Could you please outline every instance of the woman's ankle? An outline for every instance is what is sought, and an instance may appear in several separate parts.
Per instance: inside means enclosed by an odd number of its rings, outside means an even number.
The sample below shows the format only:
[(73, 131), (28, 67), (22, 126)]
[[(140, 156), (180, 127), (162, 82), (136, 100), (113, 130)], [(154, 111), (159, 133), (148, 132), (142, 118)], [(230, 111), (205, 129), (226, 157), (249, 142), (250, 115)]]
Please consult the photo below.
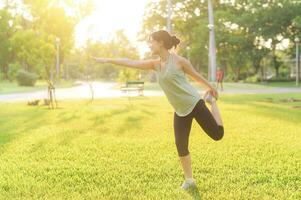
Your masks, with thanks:
[(185, 178), (185, 181), (190, 183), (195, 182), (195, 179), (193, 178)]

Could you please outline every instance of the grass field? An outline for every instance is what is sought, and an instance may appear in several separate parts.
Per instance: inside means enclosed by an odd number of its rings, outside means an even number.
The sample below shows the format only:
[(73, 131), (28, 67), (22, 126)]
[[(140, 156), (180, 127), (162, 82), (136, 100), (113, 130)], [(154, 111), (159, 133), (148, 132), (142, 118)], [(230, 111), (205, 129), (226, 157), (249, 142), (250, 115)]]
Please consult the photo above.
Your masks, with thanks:
[(165, 97), (148, 97), (126, 98), (97, 100), (90, 104), (82, 100), (62, 101), (58, 110), (48, 110), (45, 106), (31, 107), (21, 103), (0, 103), (0, 199), (192, 199), (301, 199), (301, 107), (301, 102), (283, 102), (278, 100), (292, 97), (301, 99), (301, 94), (271, 95), (222, 95), (218, 103), (222, 113), (226, 136), (220, 141), (211, 141), (194, 120), (190, 136), (190, 148), (194, 177), (197, 181), (198, 186), (197, 190), (183, 191), (179, 188), (183, 180), (183, 173), (177, 155), (173, 133), (173, 112)]
[[(277, 87), (297, 88), (301, 88), (301, 84), (300, 86), (296, 86), (295, 82), (280, 82), (262, 83), (242, 83), (228, 82), (224, 82), (223, 85), (224, 89), (266, 89), (271, 89)], [(145, 83), (145, 89), (150, 90), (161, 90), (160, 86), (156, 83), (152, 83), (149, 82)], [(201, 89), (202, 88), (201, 85), (193, 81), (191, 83), (196, 87)]]
[[(30, 92), (43, 90), (47, 89), (47, 83), (44, 81), (39, 80), (35, 85), (36, 86), (19, 86), (17, 82), (1, 81), (0, 84), (0, 95), (3, 94), (19, 93), (26, 92)], [(60, 88), (62, 88), (71, 87), (76, 85), (75, 82), (70, 80), (70, 81), (61, 80), (61, 82), (55, 87)]]

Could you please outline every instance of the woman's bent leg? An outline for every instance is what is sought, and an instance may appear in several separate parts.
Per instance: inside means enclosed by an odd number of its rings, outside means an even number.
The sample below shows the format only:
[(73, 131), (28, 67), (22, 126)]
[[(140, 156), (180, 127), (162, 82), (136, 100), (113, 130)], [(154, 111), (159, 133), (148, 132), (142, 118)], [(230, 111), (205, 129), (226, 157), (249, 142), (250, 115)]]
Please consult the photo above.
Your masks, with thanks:
[[(193, 116), (196, 120), (198, 123), (206, 133), (209, 136), (213, 139), (217, 141), (222, 139), (224, 135), (224, 128), (220, 118), (220, 121), (215, 119), (213, 115), (207, 107), (203, 99), (201, 99), (197, 104), (194, 110), (193, 111)], [(215, 105), (213, 105), (213, 112), (217, 112), (214, 114), (219, 115), (218, 109), (216, 103), (214, 102)]]
[(217, 105), (216, 101), (213, 101), (211, 105), (211, 113), (219, 126), (223, 126), (223, 124), (220, 112), (219, 113), (219, 109)]

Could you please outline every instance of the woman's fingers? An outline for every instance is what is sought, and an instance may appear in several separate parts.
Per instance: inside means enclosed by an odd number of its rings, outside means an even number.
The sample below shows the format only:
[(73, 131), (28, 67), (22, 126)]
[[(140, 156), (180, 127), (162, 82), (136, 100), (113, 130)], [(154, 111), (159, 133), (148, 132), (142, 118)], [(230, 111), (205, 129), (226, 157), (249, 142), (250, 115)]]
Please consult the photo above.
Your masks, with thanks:
[(217, 99), (218, 99), (218, 94), (217, 90), (213, 89), (210, 90), (211, 95)]
[(96, 61), (96, 57), (95, 57), (91, 55), (89, 55), (90, 60), (91, 59), (95, 59)]
[(100, 63), (106, 63), (107, 61), (107, 59), (105, 58), (98, 58), (90, 55), (89, 57)]
[(216, 90), (213, 90), (213, 94), (216, 99), (218, 95)]

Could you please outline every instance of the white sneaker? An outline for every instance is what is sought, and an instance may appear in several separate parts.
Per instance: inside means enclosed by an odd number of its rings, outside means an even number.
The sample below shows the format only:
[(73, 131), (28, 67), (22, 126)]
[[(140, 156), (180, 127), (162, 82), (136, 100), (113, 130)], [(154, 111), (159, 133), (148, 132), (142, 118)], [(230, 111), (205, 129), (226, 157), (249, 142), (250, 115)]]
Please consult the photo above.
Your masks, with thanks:
[(186, 180), (182, 183), (181, 188), (182, 189), (187, 190), (188, 189), (197, 187), (196, 184), (195, 180), (194, 179), (192, 180)]
[(213, 97), (209, 91), (206, 91), (204, 95), (203, 96), (203, 100), (204, 98), (205, 102), (209, 103), (210, 105), (215, 101), (216, 101), (215, 97)]

